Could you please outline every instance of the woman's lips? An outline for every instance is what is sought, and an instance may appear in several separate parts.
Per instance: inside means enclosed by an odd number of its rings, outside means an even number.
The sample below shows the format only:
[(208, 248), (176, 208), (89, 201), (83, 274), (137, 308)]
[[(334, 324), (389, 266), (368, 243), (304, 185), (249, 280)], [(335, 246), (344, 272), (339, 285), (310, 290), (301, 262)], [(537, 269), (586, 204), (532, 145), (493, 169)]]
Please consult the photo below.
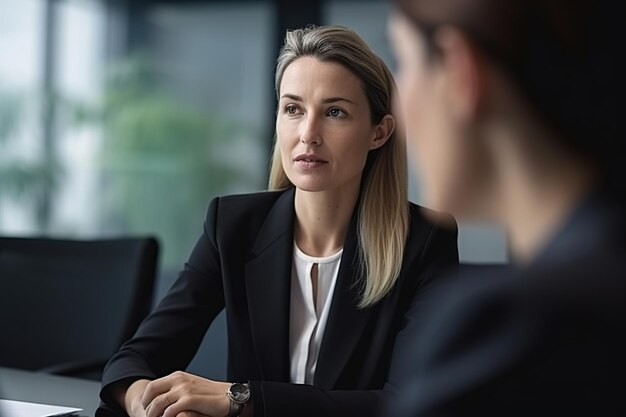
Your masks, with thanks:
[(326, 164), (326, 162), (320, 161), (315, 161), (297, 160), (299, 161), (295, 161), (295, 165), (300, 168), (303, 169), (312, 169), (320, 167)]
[(328, 163), (327, 161), (317, 156), (309, 154), (303, 154), (297, 156), (294, 160), (296, 166), (302, 169), (311, 169), (318, 168)]

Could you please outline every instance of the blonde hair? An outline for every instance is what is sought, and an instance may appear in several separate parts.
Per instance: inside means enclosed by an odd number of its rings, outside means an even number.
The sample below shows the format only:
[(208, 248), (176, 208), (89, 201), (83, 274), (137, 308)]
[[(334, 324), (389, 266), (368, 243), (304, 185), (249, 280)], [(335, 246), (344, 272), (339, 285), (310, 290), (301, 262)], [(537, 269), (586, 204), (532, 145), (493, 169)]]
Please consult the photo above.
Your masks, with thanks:
[[(363, 179), (358, 214), (358, 267), (365, 280), (362, 284), (362, 291), (359, 305), (362, 309), (376, 304), (391, 290), (400, 274), (409, 225), (408, 198), (407, 160), (403, 129), (397, 125), (387, 143), (380, 148), (370, 152)], [(392, 94), (396, 93), (392, 75), (384, 63), (353, 30), (339, 26), (309, 27), (288, 32), (278, 58), (275, 79), (276, 95), (280, 96), (280, 85), (285, 69), (295, 60), (304, 56), (312, 56), (322, 61), (339, 63), (354, 73), (361, 81), (370, 107), (372, 124), (378, 124), (386, 114), (392, 114)], [(269, 190), (277, 190), (292, 186), (283, 168), (279, 146), (275, 145), (270, 169)]]

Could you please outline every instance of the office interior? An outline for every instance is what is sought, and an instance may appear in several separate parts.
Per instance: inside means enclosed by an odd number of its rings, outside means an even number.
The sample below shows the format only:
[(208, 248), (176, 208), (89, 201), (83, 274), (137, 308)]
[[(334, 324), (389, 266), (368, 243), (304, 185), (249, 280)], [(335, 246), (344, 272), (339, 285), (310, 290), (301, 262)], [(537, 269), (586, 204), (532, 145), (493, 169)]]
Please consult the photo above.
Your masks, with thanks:
[[(311, 24), (340, 24), (353, 28), (394, 69), (386, 28), (390, 4), (381, 0), (313, 0), (304, 2), (247, 0), (0, 0), (0, 121), (0, 237), (45, 237), (81, 240), (111, 239), (136, 236), (153, 236), (160, 246), (151, 306), (168, 290), (201, 232), (207, 204), (213, 196), (265, 189), (275, 119), (274, 66), (285, 31)], [(462, 263), (503, 263), (507, 261), (506, 236), (495, 224), (460, 224), (459, 246)], [(222, 381), (226, 374), (225, 320), (222, 313), (209, 332), (188, 371)], [(420, 204), (420, 191), (415, 177), (410, 178), (410, 199)]]

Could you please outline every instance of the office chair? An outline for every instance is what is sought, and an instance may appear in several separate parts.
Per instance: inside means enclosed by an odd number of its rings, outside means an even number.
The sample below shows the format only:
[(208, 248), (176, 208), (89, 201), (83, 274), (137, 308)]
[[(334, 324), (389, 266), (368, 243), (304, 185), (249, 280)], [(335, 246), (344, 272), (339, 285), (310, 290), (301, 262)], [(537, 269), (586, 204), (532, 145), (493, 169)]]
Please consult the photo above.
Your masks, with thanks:
[(105, 363), (132, 334), (150, 309), (154, 286), (159, 245), (154, 238), (130, 238), (84, 241), (41, 238), (20, 238), (0, 237), (0, 366), (40, 371), (99, 380)]

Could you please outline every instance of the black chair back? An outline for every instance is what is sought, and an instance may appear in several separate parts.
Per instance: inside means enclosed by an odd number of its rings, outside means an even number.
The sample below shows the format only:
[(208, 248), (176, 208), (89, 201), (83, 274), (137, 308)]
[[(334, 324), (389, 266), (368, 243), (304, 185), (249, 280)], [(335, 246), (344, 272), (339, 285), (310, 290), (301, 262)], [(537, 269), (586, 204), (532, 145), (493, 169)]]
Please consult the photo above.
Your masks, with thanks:
[(38, 238), (5, 238), (0, 239), (0, 366), (43, 371), (65, 375), (80, 376), (98, 379), (105, 363), (134, 332), (140, 322), (150, 310), (153, 293), (159, 244), (152, 238), (131, 238), (85, 241)]

